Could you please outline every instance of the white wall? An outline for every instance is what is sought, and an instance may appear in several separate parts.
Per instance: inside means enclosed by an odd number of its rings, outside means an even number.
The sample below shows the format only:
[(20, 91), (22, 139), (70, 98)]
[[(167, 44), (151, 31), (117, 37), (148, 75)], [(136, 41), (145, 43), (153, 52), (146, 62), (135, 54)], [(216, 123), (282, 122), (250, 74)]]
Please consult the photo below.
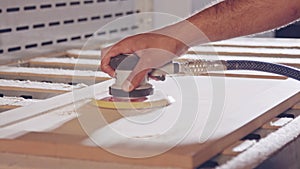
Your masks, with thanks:
[(161, 12), (170, 14), (175, 15), (179, 17), (184, 17), (188, 16), (191, 12), (191, 6), (192, 8), (191, 1), (192, 0), (154, 0), (154, 11), (157, 12)]
[(209, 4), (217, 0), (153, 0), (154, 4), (154, 11), (157, 12), (162, 12), (171, 14), (175, 15), (179, 17), (186, 17), (193, 13), (193, 12), (198, 11), (202, 9)]
[[(153, 0), (153, 11), (155, 12), (162, 13), (166, 13), (170, 15), (174, 15), (174, 18), (177, 17), (181, 19), (185, 18), (189, 16), (195, 12), (200, 10), (202, 9), (208, 4), (214, 1), (215, 0)], [(169, 24), (172, 17), (162, 16), (164, 15), (159, 16), (158, 13), (154, 18), (154, 27), (158, 27), (164, 24)]]
[(191, 14), (191, 10), (192, 5), (191, 4), (191, 0), (153, 0), (153, 11), (158, 13), (154, 14), (154, 16), (153, 18), (154, 28), (158, 28), (172, 23), (182, 19), (185, 18)]
[(217, 0), (192, 0), (192, 10), (191, 8), (192, 13), (199, 11), (206, 7), (208, 5), (216, 1)]
[[(214, 3), (219, 0), (153, 0), (153, 8), (154, 12), (159, 12), (171, 14), (181, 18), (185, 18), (190, 15), (205, 8), (206, 7)], [(156, 28), (161, 26), (165, 24), (169, 24), (172, 23), (170, 17), (161, 17), (157, 14), (154, 18), (154, 25)], [(256, 37), (272, 37), (274, 36), (274, 32), (267, 32), (265, 33), (256, 35)]]

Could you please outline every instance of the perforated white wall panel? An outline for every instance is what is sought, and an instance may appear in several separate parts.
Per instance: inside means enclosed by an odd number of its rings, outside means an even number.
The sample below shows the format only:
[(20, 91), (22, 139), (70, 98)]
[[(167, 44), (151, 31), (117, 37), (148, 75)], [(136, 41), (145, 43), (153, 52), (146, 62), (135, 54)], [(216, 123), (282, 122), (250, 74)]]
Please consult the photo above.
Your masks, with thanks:
[(136, 5), (138, 0), (28, 0), (24, 1), (18, 0), (0, 0), (0, 56), (14, 54), (24, 51), (60, 44), (65, 44), (86, 39), (92, 36), (107, 36), (107, 34), (115, 34), (122, 33), (136, 29), (140, 26), (134, 19), (121, 27), (111, 28), (96, 33), (94, 32), (103, 26), (103, 25), (123, 16), (129, 15), (142, 12), (140, 6)]

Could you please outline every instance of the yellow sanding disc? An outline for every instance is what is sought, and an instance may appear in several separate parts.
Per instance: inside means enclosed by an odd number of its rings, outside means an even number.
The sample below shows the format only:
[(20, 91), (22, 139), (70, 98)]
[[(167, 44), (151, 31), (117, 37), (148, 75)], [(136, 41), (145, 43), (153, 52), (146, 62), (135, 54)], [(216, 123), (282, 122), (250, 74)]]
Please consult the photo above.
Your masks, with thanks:
[(120, 99), (112, 97), (107, 97), (97, 100), (94, 99), (92, 103), (97, 106), (101, 108), (114, 109), (148, 109), (162, 107), (166, 106), (172, 103), (173, 101), (170, 97), (166, 98), (153, 99), (148, 98), (128, 99)]

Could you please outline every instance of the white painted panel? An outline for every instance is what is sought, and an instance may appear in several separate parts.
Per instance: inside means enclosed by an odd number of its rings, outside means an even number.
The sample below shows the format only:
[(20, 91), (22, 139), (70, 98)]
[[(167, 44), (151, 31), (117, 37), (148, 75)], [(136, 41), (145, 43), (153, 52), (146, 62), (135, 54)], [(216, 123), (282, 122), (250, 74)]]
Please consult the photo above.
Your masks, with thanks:
[(154, 0), (154, 9), (153, 7), (154, 12), (161, 13), (162, 13), (162, 15), (156, 14), (154, 17), (154, 26), (156, 27), (160, 27), (174, 22), (174, 18), (182, 19), (188, 17), (191, 13), (191, 9), (192, 5), (191, 4), (191, 0)]
[(97, 30), (106, 24), (122, 16), (125, 16), (141, 12), (146, 8), (141, 5), (137, 5), (136, 0), (50, 0), (46, 1), (32, 0), (23, 1), (15, 0), (0, 0), (0, 55), (14, 54), (19, 52), (36, 48), (41, 48), (53, 45), (62, 45), (81, 40), (85, 40), (92, 36), (102, 36), (120, 33), (122, 28), (127, 27), (127, 31), (129, 34), (133, 26), (137, 26), (141, 23), (133, 18), (125, 25), (121, 27), (110, 28), (109, 30), (103, 30), (105, 34), (93, 35)]

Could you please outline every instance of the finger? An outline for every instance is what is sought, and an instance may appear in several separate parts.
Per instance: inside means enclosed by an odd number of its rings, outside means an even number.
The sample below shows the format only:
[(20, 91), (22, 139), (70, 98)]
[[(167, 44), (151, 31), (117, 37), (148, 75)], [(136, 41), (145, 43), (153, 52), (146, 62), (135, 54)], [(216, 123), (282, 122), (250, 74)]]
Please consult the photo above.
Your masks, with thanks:
[(150, 70), (151, 69), (146, 69), (138, 72), (136, 69), (129, 75), (129, 76), (125, 82), (123, 83), (122, 88), (125, 91), (129, 92), (133, 90), (138, 87), (147, 75)]
[(115, 77), (115, 70), (113, 69), (108, 65), (101, 65), (101, 70), (109, 75), (109, 76), (114, 77)]
[(100, 59), (102, 59), (104, 57), (111, 48), (113, 46), (108, 46), (110, 47), (106, 47), (99, 50), (101, 50), (100, 56), (101, 54)]
[(102, 71), (108, 74), (112, 77), (116, 76), (115, 75), (115, 73), (114, 69), (111, 68), (109, 64), (109, 60), (111, 59), (107, 58), (109, 59), (105, 59), (101, 60), (101, 64), (100, 68), (101, 66), (101, 71)]
[(102, 71), (107, 73), (108, 74), (112, 77), (115, 77), (115, 70), (111, 68), (111, 66), (109, 65), (111, 58), (112, 57), (113, 57), (119, 54), (117, 53), (119, 52), (115, 52), (111, 50), (111, 48), (109, 49), (105, 49), (108, 50), (103, 52), (107, 52), (100, 58), (102, 58), (101, 61), (101, 69)]
[(111, 68), (111, 66), (109, 65), (111, 58), (123, 53), (128, 53), (132, 51), (128, 48), (120, 47), (120, 45), (114, 45), (116, 46), (109, 47), (102, 50), (103, 51), (101, 57), (101, 69), (102, 71), (107, 73), (112, 77), (116, 76), (115, 75), (115, 70)]

